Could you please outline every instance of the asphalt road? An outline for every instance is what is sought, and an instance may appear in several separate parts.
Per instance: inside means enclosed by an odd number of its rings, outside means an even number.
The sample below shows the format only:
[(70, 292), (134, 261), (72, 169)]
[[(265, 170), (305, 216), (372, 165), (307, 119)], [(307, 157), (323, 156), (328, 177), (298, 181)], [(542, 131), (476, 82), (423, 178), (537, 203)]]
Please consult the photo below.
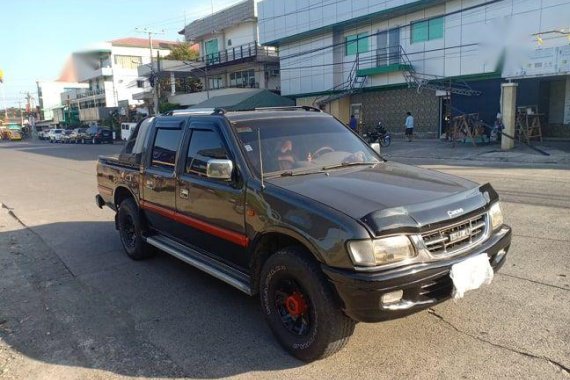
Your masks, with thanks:
[(98, 209), (93, 201), (96, 190), (95, 165), (97, 155), (119, 152), (120, 146), (60, 145), (21, 142), (0, 144), (0, 281), (0, 378), (53, 379), (135, 377), (172, 377), (323, 378), (518, 378), (557, 379), (570, 378), (570, 170), (560, 168), (493, 167), (491, 163), (470, 162), (468, 167), (455, 160), (434, 168), (442, 171), (493, 184), (502, 197), (506, 222), (515, 229), (510, 258), (491, 285), (470, 293), (461, 301), (445, 303), (407, 318), (379, 324), (359, 324), (349, 345), (336, 356), (308, 365), (291, 358), (278, 346), (264, 322), (256, 298), (251, 298), (209, 276), (164, 254), (142, 263), (129, 260), (122, 251), (111, 211)]

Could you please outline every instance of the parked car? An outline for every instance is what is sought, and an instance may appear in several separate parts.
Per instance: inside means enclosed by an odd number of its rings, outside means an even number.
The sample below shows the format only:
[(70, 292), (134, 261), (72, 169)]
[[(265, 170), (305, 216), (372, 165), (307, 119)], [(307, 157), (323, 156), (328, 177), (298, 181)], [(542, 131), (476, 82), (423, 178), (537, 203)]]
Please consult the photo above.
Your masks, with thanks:
[(48, 138), (50, 143), (55, 143), (60, 142), (63, 135), (64, 131), (63, 129), (53, 129), (49, 131)]
[(86, 132), (87, 128), (75, 128), (72, 132), (70, 136), (70, 143), (76, 143), (74, 144), (81, 143), (82, 143)]
[(109, 129), (97, 126), (92, 126), (87, 129), (82, 137), (82, 143), (90, 143), (94, 144), (107, 143), (113, 143), (113, 132)]
[(23, 139), (24, 135), (23, 130), (19, 125), (11, 124), (12, 125), (8, 125), (8, 137), (10, 141), (20, 141)]
[(61, 143), (65, 143), (67, 144), (72, 142), (72, 136), (73, 130), (64, 130), (60, 140)]
[(50, 133), (51, 129), (41, 129), (37, 134), (39, 140), (46, 140), (48, 139), (49, 131)]
[(352, 333), (356, 322), (378, 322), (402, 317), (425, 309), (489, 282), (495, 272), (505, 263), (511, 240), (511, 228), (504, 224), (498, 195), (490, 184), (481, 185), (447, 174), (388, 161), (351, 130), (333, 117), (313, 107), (288, 107), (284, 108), (229, 113), (218, 110), (211, 115), (186, 113), (178, 116), (160, 116), (142, 120), (119, 156), (100, 157), (97, 166), (98, 192), (96, 202), (99, 207), (107, 206), (116, 211), (115, 222), (126, 254), (137, 261), (151, 256), (159, 249), (194, 266), (250, 295), (258, 295), (265, 320), (285, 350), (301, 360), (312, 361), (328, 356), (344, 347)]
[(121, 138), (123, 141), (127, 141), (130, 137), (132, 132), (136, 126), (138, 124), (136, 123), (121, 123)]

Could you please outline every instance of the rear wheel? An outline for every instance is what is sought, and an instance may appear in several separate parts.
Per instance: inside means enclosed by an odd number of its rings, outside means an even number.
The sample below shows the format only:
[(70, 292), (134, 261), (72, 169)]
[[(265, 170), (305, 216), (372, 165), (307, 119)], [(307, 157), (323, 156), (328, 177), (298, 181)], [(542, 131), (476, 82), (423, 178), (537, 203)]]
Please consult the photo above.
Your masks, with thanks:
[(118, 212), (117, 221), (121, 242), (126, 253), (131, 259), (140, 260), (154, 256), (155, 252), (154, 248), (148, 245), (145, 241), (143, 235), (143, 228), (138, 208), (135, 202), (131, 197), (121, 202)]
[(260, 295), (262, 307), (266, 320), (278, 341), (286, 350), (299, 359), (308, 362), (324, 358), (342, 349), (348, 341), (354, 330), (355, 321), (347, 317), (341, 310), (336, 300), (333, 290), (318, 265), (308, 253), (299, 248), (291, 247), (280, 250), (270, 257), (263, 267), (260, 284)]

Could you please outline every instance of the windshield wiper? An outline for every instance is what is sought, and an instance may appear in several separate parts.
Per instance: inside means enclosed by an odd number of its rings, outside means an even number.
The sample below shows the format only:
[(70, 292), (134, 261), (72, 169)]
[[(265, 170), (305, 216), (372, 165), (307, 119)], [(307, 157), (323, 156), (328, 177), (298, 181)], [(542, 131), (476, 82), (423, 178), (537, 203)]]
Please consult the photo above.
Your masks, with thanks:
[(374, 165), (380, 163), (378, 162), (370, 161), (372, 162), (343, 162), (339, 164), (331, 165), (322, 167), (322, 170), (326, 170), (338, 168), (353, 166), (364, 165), (369, 166)]
[(327, 174), (325, 171), (321, 170), (317, 170), (315, 171), (305, 171), (297, 172), (289, 171), (285, 171), (280, 174), (281, 177), (295, 176), (299, 176), (315, 174)]

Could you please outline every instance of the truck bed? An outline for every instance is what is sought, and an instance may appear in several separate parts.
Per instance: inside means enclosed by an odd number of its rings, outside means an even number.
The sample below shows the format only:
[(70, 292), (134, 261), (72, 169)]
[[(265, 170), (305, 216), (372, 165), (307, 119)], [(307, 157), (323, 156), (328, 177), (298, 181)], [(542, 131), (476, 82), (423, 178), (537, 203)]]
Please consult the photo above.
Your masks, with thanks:
[(112, 155), (110, 156), (99, 156), (97, 166), (97, 183), (99, 193), (107, 205), (113, 209), (116, 209), (115, 200), (115, 194), (118, 188), (125, 188), (135, 195), (138, 195), (139, 191), (140, 181), (139, 164), (133, 162), (131, 155)]

